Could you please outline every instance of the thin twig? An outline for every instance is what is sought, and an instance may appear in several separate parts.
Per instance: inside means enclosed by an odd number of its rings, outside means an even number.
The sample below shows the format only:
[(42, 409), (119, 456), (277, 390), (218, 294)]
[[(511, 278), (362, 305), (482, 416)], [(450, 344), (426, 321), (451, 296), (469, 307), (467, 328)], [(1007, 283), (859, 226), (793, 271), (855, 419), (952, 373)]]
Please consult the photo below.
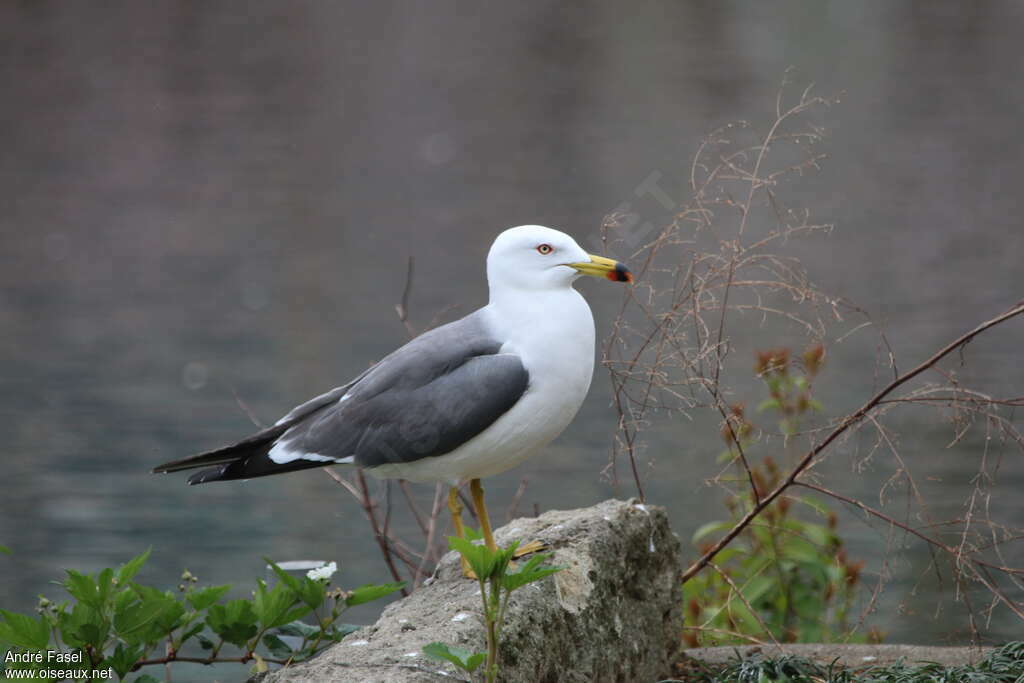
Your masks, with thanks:
[(506, 522), (511, 521), (527, 488), (528, 482), (527, 478), (522, 478), (509, 506), (506, 510)]
[[(395, 582), (403, 582), (394, 563), (390, 547), (378, 524), (373, 503), (370, 497), (364, 473), (361, 469), (357, 469), (357, 477), (364, 513), (369, 521), (385, 562)], [(404, 585), (401, 591), (404, 597), (409, 594)]]
[(426, 535), (425, 552), (420, 563), (415, 572), (413, 582), (414, 589), (419, 586), (427, 563), (432, 560), (434, 553), (434, 538), (437, 525), (438, 516), (440, 512), (443, 499), (443, 494), (444, 484), (438, 483), (435, 487), (435, 491), (428, 528)]
[(425, 536), (427, 533), (427, 525), (424, 521), (416, 503), (409, 490), (408, 483), (405, 479), (399, 479), (399, 486), (405, 498), (409, 508), (412, 512), (421, 531)]
[[(729, 585), (732, 590), (732, 594), (738, 596), (749, 612), (755, 619), (774, 645), (779, 645), (771, 630), (764, 622), (759, 614), (747, 600), (740, 589), (728, 574), (712, 561), (707, 564)], [(723, 609), (728, 607), (730, 600), (727, 600)]]
[(415, 338), (418, 334), (415, 329), (408, 320), (409, 304), (413, 282), (414, 268), (414, 258), (411, 254), (408, 258), (405, 282), (400, 303), (394, 305), (400, 321), (405, 327), (410, 339)]

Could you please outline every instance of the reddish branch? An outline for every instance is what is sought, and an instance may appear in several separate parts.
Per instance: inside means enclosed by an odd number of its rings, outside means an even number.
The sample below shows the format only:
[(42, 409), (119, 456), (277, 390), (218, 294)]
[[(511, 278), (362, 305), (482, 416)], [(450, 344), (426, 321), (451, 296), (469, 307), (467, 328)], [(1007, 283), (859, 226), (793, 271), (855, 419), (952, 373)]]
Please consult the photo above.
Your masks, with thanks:
[[(388, 541), (381, 529), (377, 519), (364, 474), (361, 469), (357, 469), (357, 479), (359, 484), (360, 498), (366, 516), (371, 525), (375, 538), (394, 581), (403, 582), (394, 562)], [(404, 597), (408, 595), (408, 590), (404, 586), (401, 590)]]
[[(168, 664), (174, 662), (185, 662), (209, 665), (220, 663), (240, 663), (244, 664), (251, 661), (256, 657), (252, 652), (240, 657), (212, 657), (208, 658), (192, 657), (182, 657), (172, 653), (164, 657), (138, 661), (132, 666), (132, 671), (136, 671), (142, 667), (149, 665)], [(261, 657), (262, 661), (277, 664), (285, 664), (288, 660), (275, 659), (271, 658)]]

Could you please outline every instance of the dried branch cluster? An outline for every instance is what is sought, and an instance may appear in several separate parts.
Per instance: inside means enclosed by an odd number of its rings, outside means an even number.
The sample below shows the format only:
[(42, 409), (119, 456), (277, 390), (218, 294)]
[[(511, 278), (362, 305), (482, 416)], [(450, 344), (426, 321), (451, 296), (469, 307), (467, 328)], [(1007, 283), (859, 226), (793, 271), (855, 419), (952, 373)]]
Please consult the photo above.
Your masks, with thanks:
[[(845, 310), (856, 310), (837, 299), (828, 297), (811, 282), (798, 260), (780, 254), (788, 241), (802, 235), (833, 230), (831, 224), (813, 222), (809, 211), (786, 206), (778, 190), (789, 179), (817, 168), (824, 155), (816, 150), (825, 133), (807, 116), (831, 104), (831, 100), (811, 96), (809, 87), (791, 107), (785, 104), (780, 90), (774, 123), (765, 135), (759, 137), (749, 123), (739, 122), (716, 130), (700, 145), (690, 169), (689, 190), (691, 198), (657, 236), (629, 258), (637, 267), (637, 286), (622, 307), (605, 348), (605, 363), (611, 372), (615, 406), (620, 416), (616, 453), (627, 456), (637, 490), (643, 496), (643, 487), (637, 464), (640, 445), (638, 437), (656, 411), (689, 411), (711, 406), (729, 426), (728, 386), (723, 375), (732, 347), (728, 326), (730, 313), (788, 321), (816, 342), (826, 339), (831, 322), (843, 322)], [(613, 214), (605, 219), (604, 232), (608, 240), (627, 217)], [(768, 170), (776, 155), (789, 158), (780, 166)], [(750, 362), (745, 358), (741, 366), (749, 372)], [(616, 479), (614, 457), (609, 472)]]
[[(909, 371), (900, 372), (885, 333), (859, 308), (818, 289), (795, 258), (786, 255), (792, 239), (831, 231), (832, 225), (812, 220), (808, 210), (788, 205), (787, 183), (819, 167), (824, 132), (814, 121), (834, 101), (812, 95), (809, 88), (795, 94), (785, 81), (777, 98), (774, 120), (762, 135), (746, 122), (726, 126), (712, 133), (698, 149), (691, 167), (687, 200), (664, 228), (629, 257), (637, 271), (637, 285), (624, 303), (603, 353), (612, 380), (619, 427), (606, 474), (618, 483), (620, 463), (627, 462), (637, 494), (644, 497), (643, 434), (657, 415), (712, 410), (734, 458), (713, 482), (736, 492), (745, 489), (756, 504), (693, 563), (684, 575), (687, 580), (703, 569), (774, 502), (795, 494), (794, 487), (817, 492), (878, 523), (890, 553), (911, 539), (928, 545), (932, 560), (922, 573), (932, 573), (965, 605), (971, 632), (977, 637), (998, 605), (1024, 620), (1024, 554), (1020, 546), (1024, 531), (997, 515), (993, 488), (1007, 453), (1022, 454), (1024, 445), (1013, 410), (1024, 403), (1020, 397), (1000, 398), (963, 384), (953, 364), (967, 362), (962, 349), (978, 335), (1024, 312), (1024, 301), (958, 337)], [(780, 434), (788, 470), (773, 490), (759, 489), (736, 415), (743, 412), (730, 399), (734, 385), (751, 376), (752, 357), (736, 354), (733, 333), (738, 318), (756, 316), (769, 346), (774, 329), (802, 335), (810, 348), (828, 348), (863, 330), (874, 330), (879, 363), (892, 379), (857, 409), (796, 434)], [(951, 425), (953, 449), (975, 428), (984, 430), (984, 444), (973, 481), (965, 490), (961, 516), (938, 521), (913, 473), (926, 469), (923, 462), (912, 467), (897, 446), (898, 410), (922, 406), (938, 409), (933, 421)], [(857, 456), (858, 464), (889, 457), (893, 473), (872, 504), (823, 485), (814, 468), (862, 429), (869, 446)], [(622, 248), (624, 229), (636, 219), (614, 214), (605, 219), (603, 238)], [(877, 585), (867, 611), (891, 574), (888, 556), (877, 571)], [(893, 497), (907, 495), (900, 513), (886, 511)], [(983, 586), (987, 605), (978, 605), (974, 597)]]

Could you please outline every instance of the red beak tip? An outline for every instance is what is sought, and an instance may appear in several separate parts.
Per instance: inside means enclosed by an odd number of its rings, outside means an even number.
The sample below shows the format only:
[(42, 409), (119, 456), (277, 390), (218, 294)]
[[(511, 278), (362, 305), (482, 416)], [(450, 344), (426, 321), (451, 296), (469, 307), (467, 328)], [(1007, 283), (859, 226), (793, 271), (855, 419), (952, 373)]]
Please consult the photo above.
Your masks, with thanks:
[(634, 280), (633, 274), (628, 270), (621, 266), (611, 271), (606, 274), (606, 278), (614, 282), (621, 282), (632, 283)]

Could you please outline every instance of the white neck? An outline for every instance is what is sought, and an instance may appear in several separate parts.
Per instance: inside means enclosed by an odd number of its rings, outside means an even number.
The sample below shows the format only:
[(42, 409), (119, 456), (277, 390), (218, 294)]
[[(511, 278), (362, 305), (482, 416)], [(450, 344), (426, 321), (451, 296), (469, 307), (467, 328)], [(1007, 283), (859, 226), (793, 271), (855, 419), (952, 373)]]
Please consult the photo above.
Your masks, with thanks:
[(504, 289), (498, 296), (492, 291), (490, 304), (484, 309), (488, 324), (506, 341), (501, 351), (515, 353), (520, 356), (531, 375), (531, 382), (559, 381), (568, 383), (575, 389), (586, 393), (593, 372), (595, 329), (590, 307), (582, 296), (570, 286), (540, 291), (527, 292)]

